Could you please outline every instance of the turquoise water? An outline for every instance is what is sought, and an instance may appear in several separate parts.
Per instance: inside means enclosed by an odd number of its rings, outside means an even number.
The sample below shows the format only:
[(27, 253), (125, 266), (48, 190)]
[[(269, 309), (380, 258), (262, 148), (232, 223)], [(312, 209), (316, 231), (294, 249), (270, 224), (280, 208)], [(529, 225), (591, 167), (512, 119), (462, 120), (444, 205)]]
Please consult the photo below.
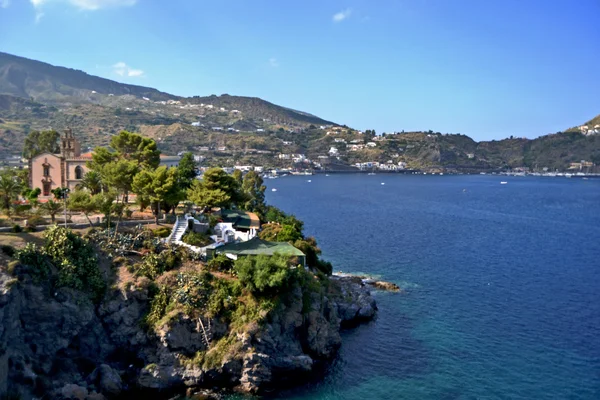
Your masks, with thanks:
[(267, 201), (305, 220), (305, 233), (316, 236), (326, 259), (333, 261), (336, 270), (372, 274), (397, 283), (406, 290), (402, 294), (376, 293), (379, 309), (378, 319), (343, 334), (343, 344), (338, 358), (321, 381), (281, 394), (284, 398), (309, 399), (600, 399), (600, 180), (478, 176), (412, 176), (381, 174), (287, 177), (268, 181)]

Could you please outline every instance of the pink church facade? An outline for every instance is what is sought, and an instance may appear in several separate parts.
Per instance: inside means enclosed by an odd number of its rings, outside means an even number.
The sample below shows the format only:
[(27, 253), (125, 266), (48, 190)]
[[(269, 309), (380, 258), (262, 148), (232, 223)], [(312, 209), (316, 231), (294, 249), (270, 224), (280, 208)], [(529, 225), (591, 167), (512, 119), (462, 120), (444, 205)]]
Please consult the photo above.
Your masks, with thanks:
[(86, 163), (91, 160), (91, 153), (82, 154), (79, 141), (73, 135), (71, 129), (67, 129), (63, 137), (61, 137), (61, 154), (43, 153), (38, 155), (30, 160), (30, 188), (40, 188), (41, 192), (40, 199), (51, 199), (53, 195), (51, 191), (60, 187), (67, 187), (72, 191), (80, 182), (85, 174), (88, 170)]

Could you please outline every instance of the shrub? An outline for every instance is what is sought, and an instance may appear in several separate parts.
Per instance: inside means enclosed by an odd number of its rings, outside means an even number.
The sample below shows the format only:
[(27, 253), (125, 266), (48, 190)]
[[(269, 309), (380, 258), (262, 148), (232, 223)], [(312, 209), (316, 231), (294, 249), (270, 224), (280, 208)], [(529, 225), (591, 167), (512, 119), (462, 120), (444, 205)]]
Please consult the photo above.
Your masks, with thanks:
[(161, 252), (160, 254), (152, 253), (145, 255), (141, 263), (137, 264), (137, 274), (154, 280), (165, 272), (181, 266), (182, 256), (178, 248), (170, 247)]
[(15, 253), (15, 257), (20, 263), (29, 267), (29, 271), (36, 282), (39, 282), (46, 279), (50, 274), (51, 270), (48, 258), (34, 243), (27, 243), (25, 247)]
[(15, 248), (9, 245), (2, 245), (1, 247), (0, 245), (0, 250), (6, 255), (10, 257), (13, 257), (15, 253)]
[(166, 227), (162, 227), (155, 229), (152, 231), (155, 236), (157, 237), (164, 238), (168, 237), (171, 233), (172, 230)]
[(209, 226), (211, 229), (215, 227), (222, 219), (218, 216), (217, 215), (209, 214), (208, 217)]
[(207, 245), (211, 243), (211, 242), (210, 238), (203, 234), (194, 232), (188, 232), (182, 237), (182, 241), (190, 245), (202, 247)]
[(20, 264), (19, 261), (15, 260), (8, 262), (7, 268), (6, 270), (9, 275), (15, 275), (17, 266), (21, 265)]
[(168, 305), (170, 300), (168, 289), (166, 286), (162, 286), (154, 296), (150, 303), (150, 310), (146, 316), (145, 319), (146, 324), (151, 327), (155, 327), (158, 323), (164, 316)]
[(231, 310), (237, 305), (237, 298), (241, 293), (241, 285), (238, 280), (232, 281), (221, 279), (214, 279), (212, 286), (212, 291), (207, 303), (207, 310), (211, 316), (215, 316)]
[(98, 261), (94, 249), (87, 240), (81, 238), (70, 230), (58, 226), (54, 226), (45, 231), (45, 245), (44, 252), (52, 261), (59, 271), (58, 276), (58, 284), (89, 292), (92, 298), (97, 301), (102, 297), (105, 289), (105, 284), (98, 266)]
[(36, 230), (36, 228), (32, 226), (28, 226), (24, 228), (24, 232), (31, 233), (31, 232), (35, 232)]
[(14, 224), (11, 231), (14, 233), (19, 233), (23, 231), (22, 227), (18, 224)]
[(238, 277), (241, 284), (253, 293), (259, 293), (263, 294), (269, 292), (276, 293), (285, 288), (290, 281), (294, 270), (290, 268), (288, 256), (282, 255), (276, 255), (272, 256), (261, 255), (254, 257), (243, 257), (235, 261), (234, 266), (234, 270)]
[(27, 226), (34, 227), (34, 228), (38, 226), (46, 224), (46, 222), (44, 218), (38, 215), (31, 215), (27, 220)]
[(234, 261), (222, 254), (220, 254), (209, 261), (206, 265), (209, 270), (214, 271), (222, 271), (224, 272), (233, 270)]
[(179, 273), (177, 276), (177, 287), (173, 295), (174, 299), (179, 303), (190, 308), (197, 308), (204, 307), (207, 303), (212, 290), (211, 282), (213, 278), (212, 274), (204, 271), (202, 272), (189, 272)]
[(137, 264), (137, 275), (144, 276), (151, 279), (155, 279), (163, 273), (164, 269), (160, 262), (160, 259), (158, 255), (154, 253), (150, 253), (143, 257), (142, 262)]
[(331, 263), (327, 261), (321, 260), (323, 259), (318, 259), (317, 262), (316, 269), (324, 274), (328, 276), (332, 274), (333, 270), (333, 267)]

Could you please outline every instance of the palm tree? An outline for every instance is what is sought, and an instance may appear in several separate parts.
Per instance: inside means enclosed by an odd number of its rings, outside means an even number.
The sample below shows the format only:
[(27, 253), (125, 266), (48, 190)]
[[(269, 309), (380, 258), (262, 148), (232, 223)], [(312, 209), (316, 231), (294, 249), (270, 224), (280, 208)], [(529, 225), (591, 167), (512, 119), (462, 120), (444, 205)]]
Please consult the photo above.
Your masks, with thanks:
[(9, 211), (13, 201), (18, 199), (22, 189), (22, 184), (12, 171), (7, 170), (0, 173), (0, 204), (1, 208)]
[(48, 200), (47, 202), (43, 204), (41, 208), (48, 214), (51, 216), (51, 222), (55, 224), (55, 218), (56, 214), (60, 212), (62, 209), (62, 205), (59, 203), (52, 200)]
[(99, 173), (95, 171), (88, 171), (83, 177), (77, 188), (85, 188), (93, 195), (100, 193), (102, 188), (102, 184), (101, 177)]

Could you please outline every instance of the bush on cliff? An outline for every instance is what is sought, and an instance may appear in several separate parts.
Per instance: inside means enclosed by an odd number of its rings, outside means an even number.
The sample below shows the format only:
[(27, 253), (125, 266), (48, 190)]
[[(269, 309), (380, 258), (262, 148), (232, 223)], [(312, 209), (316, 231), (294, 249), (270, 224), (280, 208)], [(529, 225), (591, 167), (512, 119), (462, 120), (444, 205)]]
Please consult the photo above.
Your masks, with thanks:
[(16, 253), (16, 258), (23, 264), (29, 267), (28, 271), (37, 283), (47, 279), (53, 272), (52, 265), (57, 272), (57, 285), (74, 288), (89, 293), (91, 298), (96, 301), (100, 300), (104, 292), (105, 284), (98, 266), (98, 261), (93, 247), (88, 241), (76, 235), (70, 230), (55, 225), (45, 232), (45, 246), (41, 249), (37, 248), (35, 244), (29, 243), (21, 250)]
[(58, 276), (58, 285), (70, 287), (80, 290), (89, 292), (94, 300), (98, 300), (102, 297), (105, 287), (105, 283), (99, 268), (96, 253), (92, 245), (88, 242), (69, 230), (55, 225), (45, 231), (45, 244), (44, 251), (50, 258), (59, 271)]
[(295, 270), (291, 268), (289, 257), (282, 255), (267, 256), (265, 255), (261, 255), (254, 257), (247, 257), (239, 258), (234, 264), (234, 271), (243, 287), (254, 293), (262, 294), (271, 293), (277, 293), (286, 288), (292, 279)]
[(150, 279), (155, 279), (165, 272), (172, 270), (180, 266), (182, 261), (182, 253), (178, 248), (172, 247), (167, 247), (159, 253), (150, 253), (144, 256), (141, 263), (136, 264), (136, 274), (140, 276), (144, 276)]
[(206, 265), (209, 271), (218, 271), (227, 272), (232, 270), (234, 264), (233, 260), (232, 260), (223, 254), (220, 254), (208, 261)]

